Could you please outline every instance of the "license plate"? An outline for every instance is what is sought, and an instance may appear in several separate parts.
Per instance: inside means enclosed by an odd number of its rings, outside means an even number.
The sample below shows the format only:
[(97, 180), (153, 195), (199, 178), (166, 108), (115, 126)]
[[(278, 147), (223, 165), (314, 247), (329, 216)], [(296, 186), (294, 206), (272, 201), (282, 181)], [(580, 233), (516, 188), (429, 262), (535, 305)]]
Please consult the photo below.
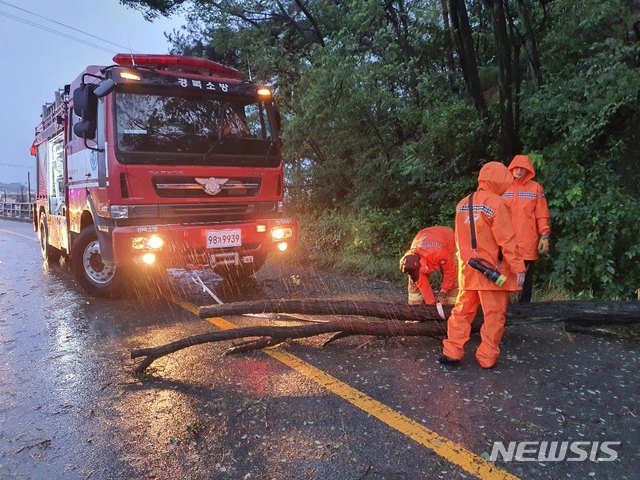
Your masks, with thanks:
[(225, 230), (209, 230), (206, 234), (206, 248), (211, 249), (242, 246), (241, 229), (227, 229)]

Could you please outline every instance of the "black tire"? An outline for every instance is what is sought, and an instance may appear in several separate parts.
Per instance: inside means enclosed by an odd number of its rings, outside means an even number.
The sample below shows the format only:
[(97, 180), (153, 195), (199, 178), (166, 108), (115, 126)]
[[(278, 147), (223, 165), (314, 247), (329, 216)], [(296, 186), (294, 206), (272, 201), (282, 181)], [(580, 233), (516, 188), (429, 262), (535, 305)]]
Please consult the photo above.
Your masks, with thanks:
[(94, 226), (90, 225), (82, 230), (74, 242), (71, 253), (71, 265), (78, 281), (87, 292), (93, 296), (100, 297), (118, 297), (124, 290), (126, 273), (123, 268), (104, 264), (100, 252), (100, 248)]
[(39, 232), (39, 240), (41, 252), (43, 257), (47, 262), (52, 263), (58, 262), (60, 258), (61, 254), (60, 250), (50, 245), (48, 241), (48, 224), (46, 216), (44, 212), (40, 215)]

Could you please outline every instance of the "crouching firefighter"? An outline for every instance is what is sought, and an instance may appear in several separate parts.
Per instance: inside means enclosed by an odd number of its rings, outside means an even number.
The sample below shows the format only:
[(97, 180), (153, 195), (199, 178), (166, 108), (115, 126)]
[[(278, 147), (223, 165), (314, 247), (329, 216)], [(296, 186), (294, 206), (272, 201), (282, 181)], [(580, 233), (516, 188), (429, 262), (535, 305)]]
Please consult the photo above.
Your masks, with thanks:
[(471, 326), (479, 305), (483, 308), (484, 322), (480, 330), (481, 343), (476, 352), (476, 359), (483, 368), (493, 368), (500, 353), (499, 346), (504, 330), (506, 310), (510, 291), (519, 291), (525, 279), (525, 266), (519, 251), (509, 212), (501, 196), (509, 187), (513, 178), (508, 169), (500, 162), (489, 162), (480, 169), (477, 191), (460, 201), (456, 207), (455, 228), (455, 240), (458, 250), (460, 291), (448, 321), (447, 336), (443, 344), (443, 354), (437, 361), (446, 364), (457, 365), (464, 354), (464, 347), (470, 338)]
[[(408, 305), (420, 305), (424, 304), (433, 305), (437, 302), (445, 304), (454, 304), (458, 289), (457, 272), (457, 261), (455, 253), (455, 247), (454, 232), (452, 228), (441, 226), (436, 226), (423, 229), (415, 236), (409, 249), (400, 260), (400, 270), (408, 275)], [(435, 296), (428, 276), (437, 271), (442, 271), (442, 280), (438, 292)]]

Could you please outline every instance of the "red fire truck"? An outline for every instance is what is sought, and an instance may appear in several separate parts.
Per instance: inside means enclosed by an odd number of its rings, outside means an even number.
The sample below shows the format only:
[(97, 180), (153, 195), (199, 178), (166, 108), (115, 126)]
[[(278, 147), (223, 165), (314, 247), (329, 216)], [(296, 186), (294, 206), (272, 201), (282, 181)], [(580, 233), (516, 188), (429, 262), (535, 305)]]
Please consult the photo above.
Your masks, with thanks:
[(296, 245), (297, 222), (283, 215), (284, 182), (278, 133), (280, 121), (269, 88), (244, 80), (239, 71), (205, 59), (170, 55), (117, 54), (111, 67), (89, 66), (74, 82), (57, 92), (54, 103), (43, 106), (42, 122), (37, 126), (32, 152), (37, 158), (37, 202), (34, 213), (34, 228), (38, 231), (43, 257), (54, 262), (62, 255), (70, 257), (72, 268), (82, 286), (94, 296), (114, 296), (121, 292), (133, 274), (150, 269), (207, 264), (225, 278), (237, 280), (256, 273), (270, 252), (285, 252)]

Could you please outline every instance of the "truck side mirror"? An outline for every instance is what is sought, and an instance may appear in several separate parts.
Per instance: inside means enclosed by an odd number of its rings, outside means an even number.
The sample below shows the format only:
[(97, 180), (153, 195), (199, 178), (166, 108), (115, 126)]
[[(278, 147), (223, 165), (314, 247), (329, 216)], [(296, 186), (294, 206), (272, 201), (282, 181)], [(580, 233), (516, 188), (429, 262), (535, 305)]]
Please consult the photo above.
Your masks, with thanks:
[(96, 85), (83, 84), (74, 90), (73, 97), (73, 105), (74, 113), (82, 119), (80, 122), (76, 123), (73, 127), (74, 134), (78, 137), (86, 139), (95, 139), (96, 134), (97, 114), (97, 97), (94, 92)]
[(95, 88), (95, 85), (83, 84), (74, 90), (73, 97), (73, 103), (74, 113), (78, 116), (84, 119), (91, 119), (96, 117), (97, 113), (97, 98), (94, 92)]
[(95, 121), (87, 120), (82, 120), (73, 126), (73, 131), (76, 136), (80, 138), (89, 139), (93, 140), (96, 136), (96, 125)]

